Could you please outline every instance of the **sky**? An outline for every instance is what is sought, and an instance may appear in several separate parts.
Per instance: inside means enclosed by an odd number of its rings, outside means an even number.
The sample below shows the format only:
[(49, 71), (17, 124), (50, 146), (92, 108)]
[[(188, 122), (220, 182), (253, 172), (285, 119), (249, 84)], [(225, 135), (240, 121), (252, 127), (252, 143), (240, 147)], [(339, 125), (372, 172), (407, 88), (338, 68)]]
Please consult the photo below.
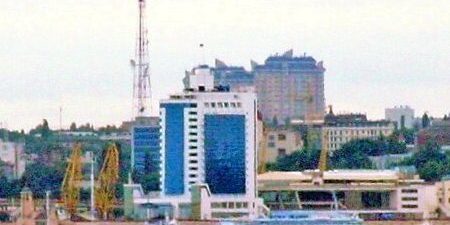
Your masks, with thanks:
[[(367, 113), (370, 119), (384, 118), (384, 108), (399, 105), (409, 105), (416, 110), (416, 115), (421, 115), (426, 111), (435, 116), (442, 116), (450, 111), (450, 1), (384, 0), (373, 1), (343, 0), (149, 0), (147, 6), (147, 23), (149, 29), (153, 115), (158, 113), (158, 101), (171, 93), (181, 91), (184, 72), (201, 63), (213, 64), (215, 57), (231, 65), (241, 65), (249, 69), (251, 59), (261, 63), (269, 56), (292, 48), (297, 55), (307, 54), (324, 61), (326, 105), (332, 104), (335, 112), (356, 112)], [(131, 119), (132, 83), (132, 72), (129, 62), (134, 56), (137, 26), (137, 0), (0, 0), (0, 126), (12, 129), (30, 129), (46, 118), (52, 128), (59, 128), (60, 106), (63, 127), (68, 127), (72, 120), (78, 124), (90, 123), (97, 127), (109, 124), (119, 125), (122, 121)], [(198, 49), (199, 43), (206, 45), (203, 53)]]

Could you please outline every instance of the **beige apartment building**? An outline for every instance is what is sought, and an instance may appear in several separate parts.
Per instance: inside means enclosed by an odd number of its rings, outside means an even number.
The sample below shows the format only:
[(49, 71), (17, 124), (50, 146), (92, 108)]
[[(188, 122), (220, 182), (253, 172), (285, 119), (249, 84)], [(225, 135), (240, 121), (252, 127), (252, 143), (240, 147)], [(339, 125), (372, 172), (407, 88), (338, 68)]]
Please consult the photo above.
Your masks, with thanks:
[(265, 128), (262, 136), (263, 140), (261, 146), (259, 155), (260, 159), (260, 163), (275, 162), (277, 158), (290, 154), (297, 150), (300, 150), (303, 146), (303, 141), (300, 133), (292, 129), (280, 128)]
[(311, 120), (323, 120), (325, 110), (324, 77), (325, 68), (323, 66), (323, 62), (317, 62), (313, 57), (304, 55), (298, 56), (293, 56), (293, 50), (289, 50), (283, 54), (268, 57), (262, 65), (252, 61), (252, 68), (254, 75), (254, 83), (258, 99), (258, 103), (259, 109), (262, 114), (264, 121), (270, 122), (276, 119), (279, 124), (283, 124), (289, 120), (302, 120), (306, 117)]

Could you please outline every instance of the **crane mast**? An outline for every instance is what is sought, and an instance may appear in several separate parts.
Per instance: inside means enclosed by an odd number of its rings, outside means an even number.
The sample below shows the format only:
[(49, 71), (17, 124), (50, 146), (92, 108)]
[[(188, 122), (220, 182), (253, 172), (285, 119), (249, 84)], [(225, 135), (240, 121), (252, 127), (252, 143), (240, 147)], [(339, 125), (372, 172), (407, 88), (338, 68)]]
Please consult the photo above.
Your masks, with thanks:
[(151, 109), (149, 104), (151, 97), (150, 75), (149, 60), (149, 51), (148, 30), (145, 23), (146, 18), (145, 14), (146, 2), (145, 0), (138, 0), (139, 6), (139, 15), (137, 40), (136, 41), (135, 59), (131, 60), (131, 64), (134, 70), (133, 93), (133, 118), (140, 117), (149, 116)]
[(76, 209), (79, 202), (80, 196), (80, 188), (82, 177), (82, 172), (81, 149), (81, 144), (77, 143), (73, 147), (71, 156), (68, 163), (62, 185), (62, 201), (70, 215), (74, 215), (76, 213)]
[(119, 177), (119, 150), (115, 144), (109, 144), (106, 150), (103, 163), (97, 179), (97, 183), (95, 192), (96, 206), (98, 210), (103, 217), (106, 221), (108, 213), (112, 210), (116, 203), (115, 193), (116, 185), (118, 181)]

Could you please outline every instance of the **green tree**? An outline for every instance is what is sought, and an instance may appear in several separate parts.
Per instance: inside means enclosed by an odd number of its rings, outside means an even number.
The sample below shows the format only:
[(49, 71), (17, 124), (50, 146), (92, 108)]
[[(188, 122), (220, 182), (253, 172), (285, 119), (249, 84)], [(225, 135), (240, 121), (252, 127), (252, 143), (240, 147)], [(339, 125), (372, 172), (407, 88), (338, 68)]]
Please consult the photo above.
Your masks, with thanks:
[(76, 123), (74, 122), (72, 122), (70, 126), (70, 131), (76, 131), (77, 129)]
[(421, 178), (428, 181), (437, 181), (441, 179), (443, 175), (445, 175), (448, 171), (448, 167), (447, 163), (440, 161), (428, 161), (418, 169)]
[(267, 170), (272, 171), (301, 171), (309, 169), (317, 169), (320, 156), (320, 150), (316, 149), (308, 149), (304, 148), (306, 149), (299, 150), (292, 153), (283, 157), (279, 157), (276, 162), (267, 164)]
[(51, 191), (55, 196), (59, 196), (61, 184), (64, 176), (64, 171), (65, 165), (61, 164), (62, 165), (50, 166), (46, 165), (40, 162), (36, 162), (27, 166), (25, 171), (22, 177), (22, 181), (23, 185), (30, 188), (34, 195), (41, 198), (45, 196), (45, 191)]
[(368, 169), (373, 168), (372, 162), (369, 158), (369, 155), (378, 155), (377, 144), (369, 139), (365, 139), (363, 140), (354, 140), (347, 143), (343, 145), (340, 149), (336, 150), (330, 158), (331, 166), (332, 168), (341, 169)]

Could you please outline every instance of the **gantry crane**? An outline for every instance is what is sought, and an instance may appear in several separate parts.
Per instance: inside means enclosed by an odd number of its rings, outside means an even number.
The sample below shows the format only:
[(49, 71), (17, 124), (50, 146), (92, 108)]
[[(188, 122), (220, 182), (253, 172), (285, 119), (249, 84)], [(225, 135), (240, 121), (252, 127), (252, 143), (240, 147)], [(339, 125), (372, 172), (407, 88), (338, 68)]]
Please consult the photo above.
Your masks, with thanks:
[(119, 151), (116, 145), (111, 143), (107, 147), (102, 167), (98, 177), (95, 191), (96, 207), (101, 215), (102, 215), (104, 220), (106, 220), (109, 212), (112, 210), (116, 202), (115, 195), (115, 191), (119, 176)]
[(80, 194), (80, 188), (82, 177), (82, 172), (81, 149), (81, 144), (77, 143), (73, 146), (71, 155), (66, 170), (61, 189), (62, 193), (62, 200), (64, 205), (68, 212), (72, 217), (76, 212), (76, 208), (79, 202)]

